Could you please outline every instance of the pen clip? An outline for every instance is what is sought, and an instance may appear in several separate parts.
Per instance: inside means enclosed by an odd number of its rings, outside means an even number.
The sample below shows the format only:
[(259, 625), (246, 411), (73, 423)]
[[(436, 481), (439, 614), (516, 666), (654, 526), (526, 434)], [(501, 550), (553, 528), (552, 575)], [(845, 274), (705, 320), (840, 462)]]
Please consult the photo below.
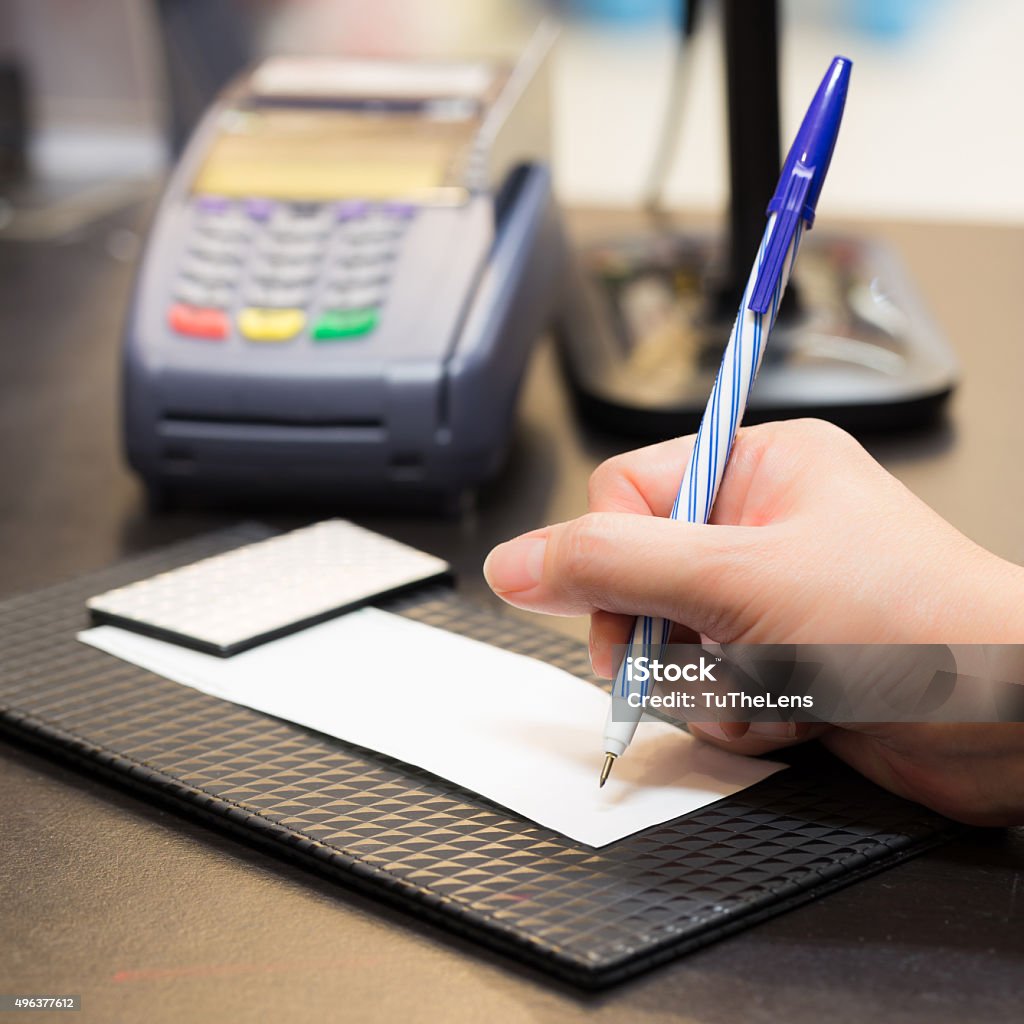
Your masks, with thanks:
[(748, 308), (757, 313), (764, 314), (768, 311), (781, 278), (787, 255), (801, 219), (806, 215), (805, 202), (814, 174), (813, 169), (798, 163), (793, 168), (780, 201), (774, 199), (769, 209), (777, 205), (775, 223), (761, 262)]

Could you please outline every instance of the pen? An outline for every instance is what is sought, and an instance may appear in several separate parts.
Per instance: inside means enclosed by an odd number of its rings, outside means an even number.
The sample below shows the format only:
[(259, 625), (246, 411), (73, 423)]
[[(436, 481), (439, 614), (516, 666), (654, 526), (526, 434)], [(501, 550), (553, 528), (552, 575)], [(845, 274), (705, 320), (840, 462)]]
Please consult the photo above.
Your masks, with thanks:
[[(835, 57), (818, 88), (783, 165), (779, 182), (767, 208), (768, 221), (712, 391), (699, 425), (695, 444), (669, 517), (693, 523), (707, 523), (785, 287), (794, 264), (804, 227), (810, 230), (841, 122), (852, 63), (844, 57)], [(604, 736), (604, 756), (599, 785), (604, 786), (616, 758), (625, 753), (643, 714), (642, 699), (648, 695), (649, 680), (633, 683), (630, 668), (636, 657), (658, 658), (669, 639), (672, 622), (642, 615), (635, 620), (628, 646), (616, 675)]]

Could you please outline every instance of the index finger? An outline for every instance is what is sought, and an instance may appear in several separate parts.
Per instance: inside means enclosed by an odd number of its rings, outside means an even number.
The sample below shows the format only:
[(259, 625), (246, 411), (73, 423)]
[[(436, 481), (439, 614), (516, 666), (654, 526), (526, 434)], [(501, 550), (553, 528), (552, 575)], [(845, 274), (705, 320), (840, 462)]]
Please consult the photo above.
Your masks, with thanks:
[[(670, 513), (695, 444), (696, 435), (688, 435), (611, 458), (597, 468), (591, 477), (589, 487), (589, 507), (592, 512), (620, 512), (667, 517)], [(760, 498), (751, 504), (752, 487), (765, 453), (774, 446), (784, 443), (791, 448), (795, 444), (807, 445), (806, 426), (798, 423), (772, 423), (742, 428), (737, 432), (710, 519), (711, 524), (741, 525), (751, 519), (751, 510), (786, 490), (782, 482), (768, 475), (769, 489), (760, 488)]]
[(588, 507), (591, 512), (617, 512), (652, 515), (664, 517), (670, 513), (686, 466), (693, 450), (695, 435), (687, 435), (614, 456), (599, 465), (590, 478), (588, 489)]

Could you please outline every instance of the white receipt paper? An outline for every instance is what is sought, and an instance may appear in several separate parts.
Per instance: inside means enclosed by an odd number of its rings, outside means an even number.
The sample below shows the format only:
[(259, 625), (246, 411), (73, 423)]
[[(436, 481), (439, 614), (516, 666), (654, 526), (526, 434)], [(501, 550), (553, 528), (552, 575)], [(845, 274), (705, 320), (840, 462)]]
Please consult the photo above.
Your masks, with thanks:
[(598, 788), (602, 734), (609, 697), (593, 685), (544, 663), (369, 607), (225, 659), (107, 625), (80, 632), (78, 639), (155, 673), (223, 699), (273, 715), (419, 766), (583, 844), (599, 847), (724, 798), (781, 770), (785, 765), (723, 753), (662, 722), (642, 722), (630, 750), (619, 760), (606, 787)]

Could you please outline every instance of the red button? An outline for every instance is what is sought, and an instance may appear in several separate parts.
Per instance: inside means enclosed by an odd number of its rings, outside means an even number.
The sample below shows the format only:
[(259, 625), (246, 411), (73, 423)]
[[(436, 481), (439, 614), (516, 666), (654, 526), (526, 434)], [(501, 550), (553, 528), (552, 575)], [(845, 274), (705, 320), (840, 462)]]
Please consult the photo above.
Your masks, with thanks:
[(170, 307), (168, 314), (169, 325), (176, 333), (213, 340), (227, 338), (229, 331), (229, 320), (224, 311), (218, 309), (197, 307), (181, 304), (175, 304)]

